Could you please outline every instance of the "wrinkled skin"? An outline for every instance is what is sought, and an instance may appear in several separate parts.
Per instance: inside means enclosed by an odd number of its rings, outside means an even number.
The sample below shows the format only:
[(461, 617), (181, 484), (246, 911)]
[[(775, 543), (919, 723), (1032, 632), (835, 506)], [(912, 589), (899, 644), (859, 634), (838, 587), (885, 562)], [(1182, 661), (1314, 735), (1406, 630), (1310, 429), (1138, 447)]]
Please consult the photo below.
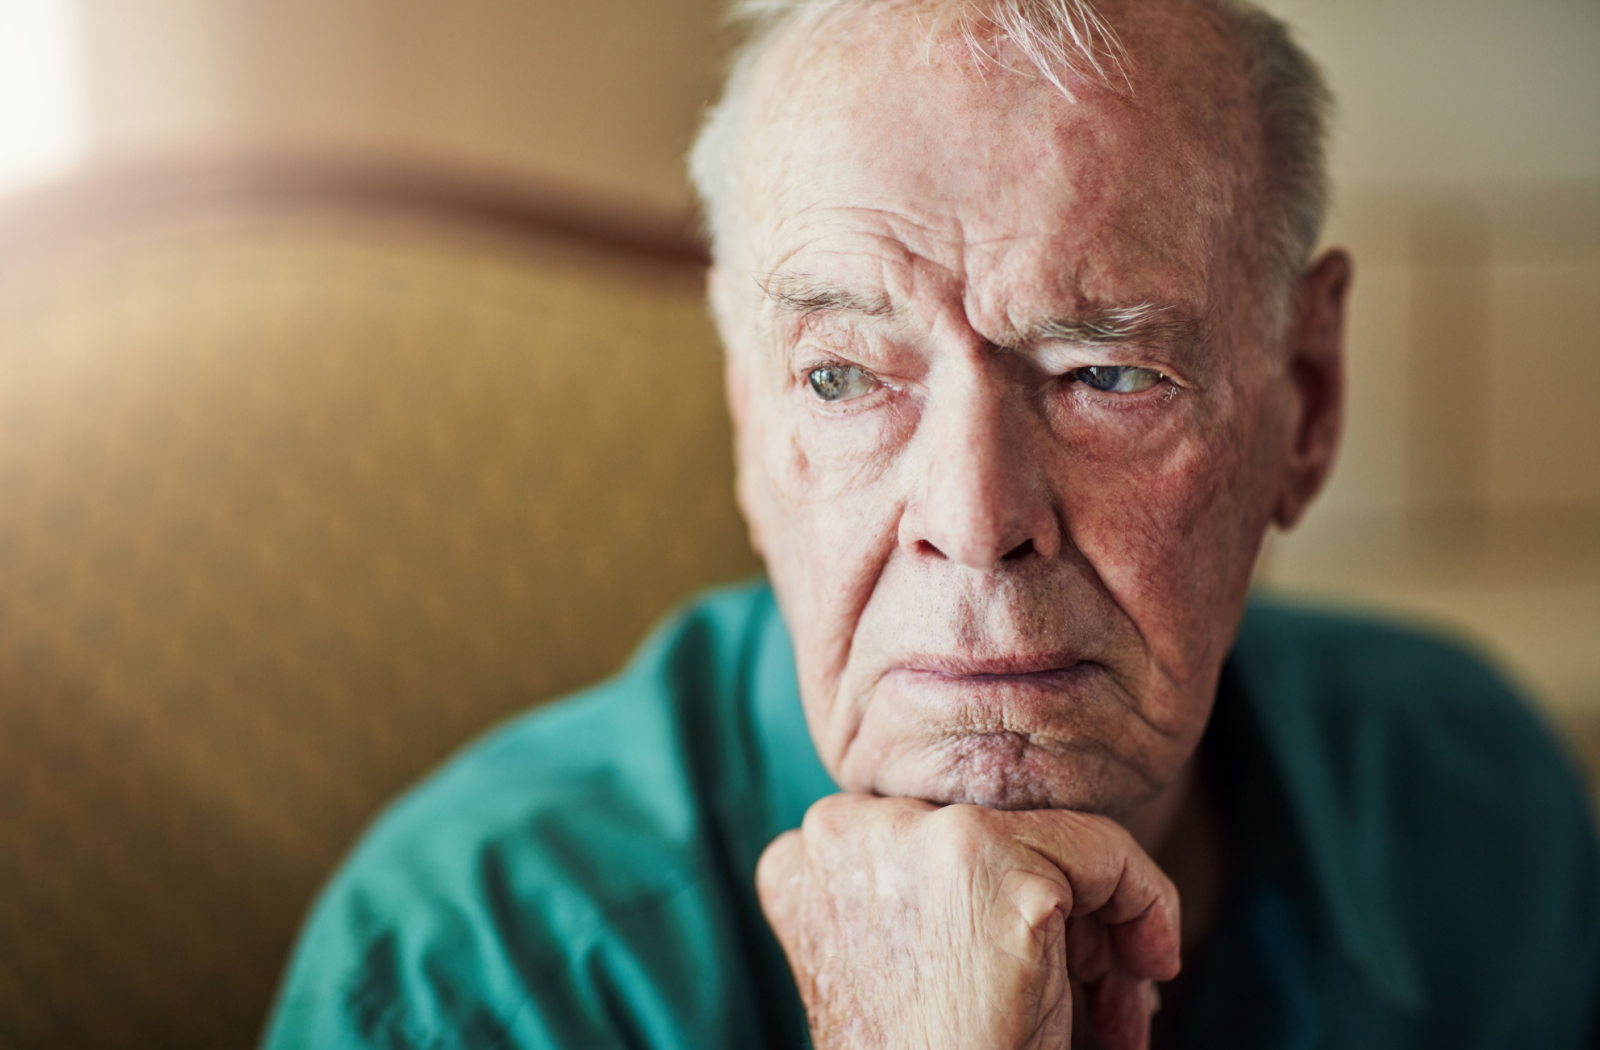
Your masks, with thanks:
[(1150, 982), (1175, 977), (1178, 959), (1177, 900), (1173, 885), (1120, 825), (1104, 817), (1067, 811), (1001, 811), (970, 805), (936, 807), (926, 802), (841, 793), (812, 806), (802, 832), (780, 837), (764, 854), (757, 878), (765, 910), (797, 973), (818, 1047), (1066, 1047), (1073, 1036), (1071, 977), (1094, 989), (1092, 1015), (1104, 1042), (1131, 1048), (1145, 1044), (1153, 1001)]
[[(1132, 54), (1135, 97), (1081, 82), (1074, 105), (1042, 79), (975, 63), (962, 41), (901, 10), (788, 35), (764, 59), (746, 116), (733, 242), (722, 245), (711, 279), (712, 306), (728, 350), (728, 389), (737, 431), (740, 498), (793, 638), (806, 718), (822, 761), (847, 795), (770, 847), (758, 879), (764, 905), (795, 970), (818, 1046), (1064, 1047), (1070, 1038), (1070, 991), (1061, 968), (1091, 987), (1107, 1046), (1143, 1046), (1153, 981), (1177, 969), (1177, 892), (1146, 869), (1183, 803), (1223, 659), (1237, 630), (1257, 549), (1268, 523), (1292, 524), (1321, 483), (1337, 441), (1346, 256), (1331, 252), (1306, 272), (1277, 322), (1259, 253), (1257, 135), (1230, 47), (1192, 8), (1149, 3), (1111, 12)], [(1071, 951), (1066, 927), (1121, 929), (1119, 878), (1134, 878), (1145, 909), (1136, 931), (1100, 939), (1101, 952)], [(1081, 368), (1129, 368), (1127, 389), (1096, 390)], [(811, 382), (818, 366), (849, 378), (844, 396), (826, 401)], [(1086, 342), (1083, 322), (1123, 323), (1125, 339)]]

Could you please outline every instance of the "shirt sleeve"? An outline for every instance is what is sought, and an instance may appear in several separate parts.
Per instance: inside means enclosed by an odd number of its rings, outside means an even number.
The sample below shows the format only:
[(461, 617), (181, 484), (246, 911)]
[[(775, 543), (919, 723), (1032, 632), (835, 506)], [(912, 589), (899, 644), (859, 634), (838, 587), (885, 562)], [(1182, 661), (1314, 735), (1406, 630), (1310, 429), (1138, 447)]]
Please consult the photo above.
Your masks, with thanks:
[(263, 1042), (265, 1050), (464, 1048), (709, 1050), (774, 1044), (766, 1031), (777, 984), (794, 997), (787, 969), (770, 981), (755, 927), (761, 922), (743, 861), (730, 860), (729, 821), (719, 798), (750, 796), (750, 788), (711, 763), (728, 759), (735, 734), (724, 724), (749, 610), (761, 594), (747, 590), (670, 622), (621, 676), (578, 696), (525, 715), (473, 745), (395, 804), (365, 836), (321, 896), (294, 952)]
[[(719, 957), (718, 919), (707, 913), (698, 880), (686, 874), (676, 882), (667, 878), (654, 892), (606, 911), (586, 934), (571, 934), (563, 944), (550, 923), (506, 896), (507, 912), (461, 906), (462, 897), (377, 900), (360, 884), (336, 886), (320, 906), (295, 957), (264, 1044), (265, 1050), (461, 1048), (661, 1048), (741, 1045), (738, 1018), (729, 1016), (732, 999), (723, 993), (728, 960)], [(496, 895), (511, 887), (495, 884), (494, 860), (484, 859), (487, 888)]]

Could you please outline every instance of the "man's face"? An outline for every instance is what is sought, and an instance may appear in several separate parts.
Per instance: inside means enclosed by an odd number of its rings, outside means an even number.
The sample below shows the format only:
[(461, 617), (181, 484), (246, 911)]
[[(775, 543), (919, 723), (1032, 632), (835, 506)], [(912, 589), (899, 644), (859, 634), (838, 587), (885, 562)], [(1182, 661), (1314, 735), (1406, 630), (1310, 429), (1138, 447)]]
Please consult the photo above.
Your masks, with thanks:
[(822, 761), (845, 790), (1010, 807), (1056, 806), (1128, 815), (1172, 782), (1196, 747), (1239, 618), (1260, 536), (1282, 502), (1296, 425), (1294, 384), (1264, 324), (1261, 297), (1247, 272), (1249, 129), (1242, 86), (1203, 23), (1122, 27), (1134, 53), (1135, 99), (1079, 84), (1075, 104), (1041, 78), (977, 63), (960, 39), (903, 14), (781, 40), (764, 61), (747, 111), (734, 242), (713, 275), (713, 301), (729, 351), (729, 389), (738, 432), (741, 501), (765, 558), (795, 646), (805, 712)]

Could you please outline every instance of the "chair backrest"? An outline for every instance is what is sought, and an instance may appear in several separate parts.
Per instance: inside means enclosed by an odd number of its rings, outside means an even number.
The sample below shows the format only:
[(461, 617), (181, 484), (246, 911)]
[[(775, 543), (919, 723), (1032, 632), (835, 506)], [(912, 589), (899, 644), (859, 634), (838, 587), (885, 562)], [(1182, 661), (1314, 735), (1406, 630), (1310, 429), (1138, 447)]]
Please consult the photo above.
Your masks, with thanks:
[(731, 460), (716, 341), (702, 306), (701, 268), (691, 244), (619, 234), (534, 202), (507, 224), (489, 210), (391, 193), (377, 209), (348, 186), (330, 195), (298, 187), (275, 204), (269, 179), (242, 203), (212, 194), (201, 209), (168, 199), (154, 214), (108, 218), (57, 194), (60, 237), (33, 207), (0, 214), (0, 232), (26, 229), (28, 245), (0, 259), (0, 1047), (227, 1047), (253, 1043), (296, 927), (319, 883), (382, 801), (491, 722), (613, 671), (656, 617), (698, 587), (758, 570), (731, 498)]

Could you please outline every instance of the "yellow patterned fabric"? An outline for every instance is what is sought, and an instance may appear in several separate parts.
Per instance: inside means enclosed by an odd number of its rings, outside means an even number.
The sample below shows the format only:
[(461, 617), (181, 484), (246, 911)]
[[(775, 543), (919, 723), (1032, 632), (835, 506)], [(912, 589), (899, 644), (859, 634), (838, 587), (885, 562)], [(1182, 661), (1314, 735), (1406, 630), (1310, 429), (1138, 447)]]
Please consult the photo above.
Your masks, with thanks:
[(569, 247), (512, 244), (429, 227), (279, 216), (137, 230), (68, 246), (0, 273), (0, 1047), (242, 1047), (253, 1043), (293, 933), (319, 882), (379, 803), (470, 736), (505, 715), (609, 673), (668, 606), (699, 587), (757, 569), (731, 499), (731, 462), (717, 351), (696, 274)]

